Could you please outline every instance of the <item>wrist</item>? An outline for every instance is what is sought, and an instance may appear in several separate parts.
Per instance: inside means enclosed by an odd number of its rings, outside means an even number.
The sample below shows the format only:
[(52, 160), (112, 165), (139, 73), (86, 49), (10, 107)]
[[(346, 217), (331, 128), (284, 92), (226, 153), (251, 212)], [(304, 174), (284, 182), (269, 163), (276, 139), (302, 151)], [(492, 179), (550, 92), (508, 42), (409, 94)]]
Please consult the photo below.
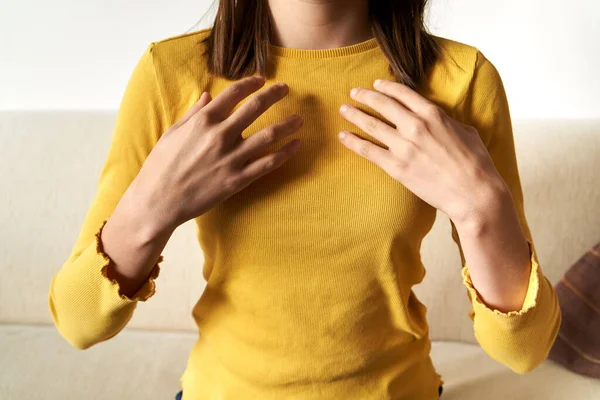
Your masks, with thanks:
[(144, 190), (138, 183), (137, 179), (134, 180), (120, 201), (115, 212), (122, 212), (126, 217), (131, 227), (139, 234), (139, 238), (147, 243), (152, 242), (162, 237), (169, 237), (178, 226), (176, 222), (176, 217), (172, 214), (174, 210), (163, 206), (152, 196), (152, 192)]
[(478, 185), (478, 190), (476, 195), (470, 198), (469, 204), (465, 204), (458, 213), (449, 217), (455, 225), (457, 230), (465, 232), (479, 233), (484, 230), (488, 226), (511, 214), (506, 214), (514, 211), (514, 202), (510, 191), (504, 181), (501, 179), (498, 181), (489, 181), (484, 184)]

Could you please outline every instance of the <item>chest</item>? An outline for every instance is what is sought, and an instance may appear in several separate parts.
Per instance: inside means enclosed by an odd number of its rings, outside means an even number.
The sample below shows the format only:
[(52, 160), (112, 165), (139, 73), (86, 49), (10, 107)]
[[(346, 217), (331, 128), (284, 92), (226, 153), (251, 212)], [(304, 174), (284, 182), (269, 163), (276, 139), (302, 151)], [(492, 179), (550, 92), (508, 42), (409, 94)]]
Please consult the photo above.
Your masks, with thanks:
[[(426, 234), (435, 218), (435, 209), (425, 203), (375, 164), (345, 147), (336, 136), (340, 130), (348, 130), (361, 138), (387, 149), (385, 145), (361, 130), (340, 115), (339, 108), (344, 103), (350, 104), (384, 121), (383, 117), (374, 110), (350, 98), (349, 92), (354, 87), (372, 88), (372, 83), (376, 78), (393, 79), (385, 60), (375, 59), (368, 65), (354, 63), (350, 60), (333, 71), (326, 59), (322, 63), (312, 62), (310, 68), (278, 66), (276, 75), (266, 85), (281, 81), (288, 83), (289, 92), (283, 99), (273, 105), (240, 134), (245, 140), (268, 126), (298, 112), (304, 119), (303, 126), (289, 137), (267, 148), (262, 154), (273, 152), (293, 137), (301, 140), (301, 149), (279, 168), (257, 180), (198, 219), (200, 228), (220, 236), (230, 249), (239, 246), (259, 246), (265, 243), (275, 243), (291, 252), (298, 248), (310, 248), (317, 252), (345, 251), (358, 241), (370, 240), (374, 243), (397, 240), (417, 240)], [(212, 89), (214, 98), (228, 83), (216, 82)]]

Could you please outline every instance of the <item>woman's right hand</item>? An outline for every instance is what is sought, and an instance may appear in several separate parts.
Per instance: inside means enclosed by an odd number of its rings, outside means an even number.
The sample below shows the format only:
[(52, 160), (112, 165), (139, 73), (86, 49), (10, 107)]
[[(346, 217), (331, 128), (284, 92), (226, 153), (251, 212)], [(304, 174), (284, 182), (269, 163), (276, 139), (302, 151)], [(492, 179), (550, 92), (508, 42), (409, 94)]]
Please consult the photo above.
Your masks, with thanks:
[(242, 79), (228, 86), (212, 101), (208, 92), (204, 92), (196, 104), (162, 135), (150, 153), (132, 184), (136, 199), (149, 212), (157, 231), (171, 231), (188, 220), (195, 218), (244, 188), (257, 179), (279, 167), (292, 156), (299, 147), (299, 139), (292, 140), (276, 151), (256, 158), (265, 148), (298, 130), (303, 122), (300, 116), (291, 116), (281, 122), (269, 125), (244, 140), (241, 135), (243, 131), (272, 105), (283, 98), (289, 91), (284, 83), (273, 85), (255, 94), (246, 102), (232, 113), (233, 108), (242, 100), (263, 86), (265, 82), (263, 77), (254, 76)]

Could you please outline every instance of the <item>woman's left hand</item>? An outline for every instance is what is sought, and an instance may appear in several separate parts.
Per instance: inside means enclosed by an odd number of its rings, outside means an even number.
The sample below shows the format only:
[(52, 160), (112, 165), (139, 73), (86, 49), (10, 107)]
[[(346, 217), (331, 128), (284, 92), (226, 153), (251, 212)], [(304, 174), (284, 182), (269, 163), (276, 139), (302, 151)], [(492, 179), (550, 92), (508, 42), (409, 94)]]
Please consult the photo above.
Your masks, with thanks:
[(396, 126), (390, 125), (348, 104), (343, 105), (340, 109), (342, 116), (388, 147), (388, 150), (345, 131), (340, 132), (340, 139), (345, 146), (378, 165), (394, 179), (401, 183), (423, 200), (446, 214), (455, 222), (462, 221), (484, 209), (500, 192), (505, 193), (507, 189), (476, 129), (450, 118), (442, 109), (407, 86), (393, 81), (377, 80), (374, 84), (375, 90), (355, 87), (350, 94), (353, 99), (374, 109)]

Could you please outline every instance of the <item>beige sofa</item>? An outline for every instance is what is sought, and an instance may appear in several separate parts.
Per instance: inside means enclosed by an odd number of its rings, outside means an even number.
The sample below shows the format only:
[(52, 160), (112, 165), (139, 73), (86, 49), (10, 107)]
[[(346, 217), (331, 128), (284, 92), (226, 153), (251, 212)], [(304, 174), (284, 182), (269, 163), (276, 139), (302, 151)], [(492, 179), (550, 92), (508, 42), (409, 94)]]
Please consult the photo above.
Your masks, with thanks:
[[(60, 337), (51, 322), (47, 304), (48, 287), (51, 277), (68, 256), (93, 195), (110, 140), (115, 112), (5, 112), (0, 113), (0, 179), (2, 183), (0, 240), (0, 399), (158, 399), (172, 399), (179, 388), (179, 378), (197, 334), (190, 313), (204, 286), (201, 270), (203, 258), (195, 238), (193, 221), (178, 228), (163, 254), (165, 258), (156, 296), (139, 306), (127, 329), (112, 339), (84, 351), (76, 350)], [(554, 284), (573, 262), (600, 238), (600, 121), (515, 121), (515, 137), (528, 217), (544, 273)], [(436, 367), (445, 380), (443, 399), (544, 399), (600, 399), (600, 381), (573, 374), (549, 360), (528, 374), (519, 375), (488, 357), (477, 344), (472, 331), (467, 293), (461, 281), (459, 252), (451, 239), (448, 218), (439, 212), (438, 219), (423, 245), (422, 253), (427, 272), (425, 280), (414, 291), (427, 306), (433, 344), (432, 357)]]

